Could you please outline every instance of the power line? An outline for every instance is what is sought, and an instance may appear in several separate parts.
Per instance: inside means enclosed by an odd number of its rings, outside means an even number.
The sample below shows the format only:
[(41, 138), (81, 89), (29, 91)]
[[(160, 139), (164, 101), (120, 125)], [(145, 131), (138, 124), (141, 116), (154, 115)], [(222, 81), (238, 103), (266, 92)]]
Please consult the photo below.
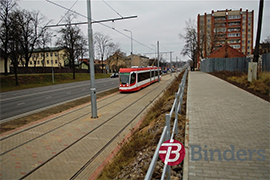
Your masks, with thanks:
[(79, 0), (75, 0), (77, 1), (75, 2), (74, 3), (65, 14), (65, 15), (58, 21), (57, 26), (62, 20), (74, 6), (78, 1)]
[(119, 13), (114, 9), (106, 2), (103, 0), (102, 1), (109, 7), (117, 14), (121, 17), (122, 17), (124, 16), (120, 15), (120, 13)]
[[(69, 10), (69, 9), (61, 5), (50, 0), (44, 0), (54, 5), (69, 11), (74, 13), (75, 14), (76, 14), (85, 18), (88, 19), (88, 17), (84, 15), (73, 10)], [(98, 23), (100, 24), (119, 33), (120, 34), (130, 39), (132, 38), (122, 32), (116, 29), (104, 24), (100, 22)], [(153, 50), (154, 49), (144, 44), (133, 38), (133, 42), (134, 41), (143, 46)], [(91, 19), (91, 21), (93, 20), (95, 19)]]

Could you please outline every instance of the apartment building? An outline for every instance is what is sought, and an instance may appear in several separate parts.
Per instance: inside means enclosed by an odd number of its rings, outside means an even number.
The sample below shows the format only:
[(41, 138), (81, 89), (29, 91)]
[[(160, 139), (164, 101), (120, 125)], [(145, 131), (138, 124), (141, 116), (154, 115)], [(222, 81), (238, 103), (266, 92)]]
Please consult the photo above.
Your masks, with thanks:
[(197, 57), (199, 60), (207, 57), (214, 51), (223, 46), (226, 42), (232, 47), (240, 52), (241, 52), (247, 56), (253, 53), (253, 36), (254, 30), (253, 26), (254, 22), (254, 11), (242, 11), (241, 7), (240, 10), (219, 10), (215, 11), (213, 9), (210, 14), (206, 14), (206, 13), (202, 15), (198, 14), (197, 19), (197, 34), (199, 49)]

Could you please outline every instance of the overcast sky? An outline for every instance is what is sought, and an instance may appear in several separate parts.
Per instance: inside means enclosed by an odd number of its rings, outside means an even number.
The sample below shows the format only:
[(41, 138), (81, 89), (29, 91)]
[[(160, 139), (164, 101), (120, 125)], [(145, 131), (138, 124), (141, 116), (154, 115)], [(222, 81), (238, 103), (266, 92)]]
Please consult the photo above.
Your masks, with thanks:
[[(120, 18), (119, 13), (122, 17), (137, 15), (137, 19), (130, 19), (112, 22), (107, 22), (102, 24), (93, 24), (93, 32), (102, 32), (112, 38), (114, 43), (119, 43), (122, 51), (130, 55), (131, 48), (130, 33), (123, 30), (127, 29), (132, 31), (133, 37), (136, 41), (133, 41), (133, 53), (140, 54), (144, 54), (148, 56), (153, 57), (154, 55), (144, 53), (155, 53), (155, 47), (158, 40), (160, 43), (160, 52), (167, 52), (172, 51), (173, 60), (175, 60), (176, 56), (182, 60), (188, 60), (188, 57), (184, 57), (180, 55), (182, 49), (184, 45), (184, 41), (179, 38), (179, 33), (183, 32), (185, 27), (185, 23), (189, 18), (197, 21), (197, 14), (211, 13), (212, 10), (222, 10), (227, 9), (240, 10), (241, 7), (244, 12), (247, 8), (250, 11), (254, 10), (254, 15), (255, 19), (254, 24), (254, 40), (253, 45), (255, 46), (257, 27), (258, 12), (259, 0), (207, 0), (209, 1), (201, 0), (192, 1), (188, 0), (174, 0), (170, 1), (154, 0), (145, 1), (139, 0), (123, 0), (121, 1), (105, 0), (106, 4), (101, 0), (91, 0), (92, 10), (92, 19), (96, 20), (116, 18)], [(20, 0), (19, 5), (22, 9), (33, 10), (37, 10), (38, 11), (49, 19), (53, 20), (51, 24), (56, 24), (65, 14), (68, 11), (44, 0)], [(87, 11), (86, 0), (50, 0), (64, 7), (69, 8), (77, 1), (77, 2), (72, 9), (73, 10), (87, 17)], [(263, 23), (262, 27), (261, 40), (263, 40), (270, 36), (270, 0), (265, 0), (264, 4)], [(78, 15), (74, 22), (84, 22), (88, 20), (84, 17)], [(80, 26), (85, 36), (87, 34), (87, 25), (82, 25)], [(163, 57), (169, 60), (170, 56), (169, 54), (163, 54)], [(116, 32), (113, 28), (114, 28), (122, 33)]]

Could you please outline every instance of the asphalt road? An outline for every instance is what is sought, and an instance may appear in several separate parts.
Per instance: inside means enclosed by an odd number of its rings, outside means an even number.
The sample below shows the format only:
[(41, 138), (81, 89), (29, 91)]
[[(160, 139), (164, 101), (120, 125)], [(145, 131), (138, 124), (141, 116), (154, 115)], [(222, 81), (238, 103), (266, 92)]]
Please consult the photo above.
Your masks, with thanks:
[[(22, 90), (7, 92), (0, 93), (0, 123), (1, 123), (17, 118), (54, 106), (70, 101), (90, 95), (90, 81), (81, 81), (79, 82), (69, 83), (49, 86)], [(105, 78), (103, 79), (98, 79), (95, 81), (97, 93), (111, 89), (119, 86), (118, 78)]]

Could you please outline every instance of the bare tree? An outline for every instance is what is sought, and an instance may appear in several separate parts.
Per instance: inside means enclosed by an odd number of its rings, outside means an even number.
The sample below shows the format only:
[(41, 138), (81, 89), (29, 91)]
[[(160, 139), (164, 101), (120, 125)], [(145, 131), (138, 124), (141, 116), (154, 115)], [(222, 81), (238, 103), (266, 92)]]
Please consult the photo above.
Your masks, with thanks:
[(180, 39), (184, 39), (185, 43), (185, 44), (181, 52), (182, 55), (187, 56), (193, 60), (193, 67), (196, 67), (197, 61), (196, 53), (198, 49), (197, 34), (195, 22), (195, 20), (188, 19), (190, 20), (186, 21), (186, 26), (184, 30), (185, 30), (183, 35), (181, 32), (179, 35)]
[(98, 32), (94, 33), (94, 46), (95, 44), (97, 54), (100, 59), (101, 59), (102, 63), (102, 74), (103, 72), (103, 61), (106, 57), (106, 60), (110, 55), (114, 54), (118, 49), (119, 51), (119, 44), (116, 44), (112, 42), (112, 38), (108, 35), (105, 35), (101, 32)]
[(19, 39), (21, 35), (21, 33), (19, 29), (17, 28), (19, 23), (17, 16), (18, 16), (18, 12), (16, 11), (15, 11), (10, 14), (10, 19), (11, 25), (9, 29), (10, 33), (9, 40), (10, 56), (9, 57), (14, 70), (15, 80), (15, 85), (18, 86), (19, 86), (17, 72), (18, 66), (21, 56), (22, 53)]
[(62, 28), (58, 31), (61, 35), (61, 37), (57, 39), (56, 45), (60, 45), (63, 46), (67, 48), (65, 52), (68, 58), (68, 64), (70, 68), (73, 68), (73, 79), (75, 79), (75, 58), (79, 56), (80, 53), (82, 48), (81, 46), (83, 45), (87, 46), (85, 38), (82, 33), (79, 27), (77, 26), (71, 26), (72, 21), (75, 17), (75, 15), (68, 13), (65, 18), (65, 22), (67, 23), (66, 27)]
[(32, 11), (34, 12), (32, 12), (25, 10), (17, 10), (18, 27), (17, 27), (20, 32), (20, 36), (19, 40), (24, 59), (25, 59), (25, 67), (28, 68), (28, 64), (31, 57), (34, 49), (37, 45), (38, 39), (45, 33), (47, 29), (43, 23), (45, 22), (45, 17), (38, 12)]
[(15, 0), (1, 0), (0, 3), (0, 42), (1, 52), (4, 59), (4, 65), (5, 75), (7, 75), (8, 71), (8, 59), (11, 52), (10, 42), (11, 38), (11, 26), (10, 15), (17, 5), (17, 1)]
[[(53, 34), (50, 32), (47, 31), (43, 33), (40, 37), (37, 42), (37, 46), (41, 49), (43, 49), (47, 48), (49, 43), (51, 42)], [(42, 63), (43, 71), (44, 73), (45, 61), (45, 53), (43, 53), (45, 52), (41, 53), (42, 59)]]
[(267, 37), (263, 42), (266, 43), (270, 43), (270, 35), (268, 36)]

